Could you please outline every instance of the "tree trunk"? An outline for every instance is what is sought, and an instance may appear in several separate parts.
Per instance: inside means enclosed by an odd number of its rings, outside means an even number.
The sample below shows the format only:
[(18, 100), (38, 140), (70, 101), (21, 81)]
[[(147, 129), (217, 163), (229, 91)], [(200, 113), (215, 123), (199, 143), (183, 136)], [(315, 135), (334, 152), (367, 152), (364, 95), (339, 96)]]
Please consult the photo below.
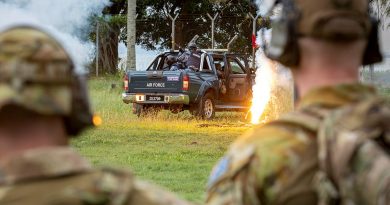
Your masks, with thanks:
[(127, 46), (128, 51), (127, 56), (127, 69), (130, 70), (136, 70), (136, 55), (135, 51), (136, 35), (136, 0), (128, 0), (128, 11), (127, 30), (128, 33)]
[(117, 72), (118, 58), (118, 45), (119, 41), (118, 37), (121, 30), (117, 27), (111, 27), (107, 24), (103, 25), (101, 25), (101, 30), (99, 40), (99, 67), (103, 72), (104, 73), (114, 74)]
[[(176, 30), (175, 28), (176, 34), (176, 44), (183, 48), (186, 48), (188, 41), (188, 39), (192, 39), (193, 38), (192, 34), (189, 33), (190, 28), (190, 24), (188, 24), (193, 22), (188, 22), (188, 17), (191, 13), (188, 2), (187, 5), (184, 0), (182, 3), (178, 6), (182, 8), (180, 15), (176, 24)], [(180, 20), (181, 17), (185, 19), (186, 20)]]

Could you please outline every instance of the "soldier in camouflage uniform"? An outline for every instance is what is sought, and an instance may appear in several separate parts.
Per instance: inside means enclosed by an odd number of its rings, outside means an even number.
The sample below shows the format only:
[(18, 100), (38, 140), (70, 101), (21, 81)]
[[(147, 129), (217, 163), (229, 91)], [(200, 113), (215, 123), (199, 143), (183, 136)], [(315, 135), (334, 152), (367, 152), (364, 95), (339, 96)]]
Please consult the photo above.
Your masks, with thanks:
[(0, 33), (0, 205), (59, 205), (94, 204), (98, 205), (153, 204), (189, 204), (174, 195), (137, 179), (128, 171), (109, 168), (97, 169), (92, 168), (89, 162), (84, 159), (72, 149), (68, 145), (69, 136), (75, 136), (82, 130), (91, 125), (92, 118), (88, 103), (84, 81), (80, 79), (69, 56), (61, 45), (46, 33), (35, 28), (24, 26), (10, 28)]
[[(390, 163), (389, 159), (390, 127), (390, 109), (378, 97), (374, 88), (358, 83), (358, 72), (361, 65), (381, 61), (379, 50), (374, 50), (378, 43), (375, 23), (368, 14), (368, 0), (282, 0), (283, 14), (277, 27), (273, 27), (272, 40), (266, 50), (268, 56), (291, 68), (300, 96), (296, 111), (288, 114), (279, 120), (255, 128), (237, 140), (226, 154), (213, 169), (209, 181), (206, 201), (207, 205), (231, 205), (236, 204), (249, 205), (272, 204), (284, 205), (325, 204), (371, 204), (390, 205)], [(380, 135), (376, 143), (366, 143), (365, 139)], [(274, 42), (276, 48), (271, 48)]]

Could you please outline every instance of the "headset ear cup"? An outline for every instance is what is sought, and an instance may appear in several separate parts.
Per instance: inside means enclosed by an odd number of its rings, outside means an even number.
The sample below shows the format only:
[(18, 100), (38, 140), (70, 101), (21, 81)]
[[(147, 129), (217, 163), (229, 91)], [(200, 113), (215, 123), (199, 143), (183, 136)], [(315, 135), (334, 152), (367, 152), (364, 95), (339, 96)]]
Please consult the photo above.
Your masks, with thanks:
[(298, 33), (296, 29), (298, 20), (300, 18), (300, 14), (296, 7), (294, 6), (294, 2), (290, 0), (286, 0), (282, 2), (283, 8), (282, 14), (281, 18), (273, 22), (272, 38), (268, 49), (267, 50), (266, 54), (269, 58), (274, 60), (288, 67), (295, 67), (299, 65), (300, 55), (298, 43)]
[(299, 50), (296, 33), (294, 27), (294, 23), (285, 19), (281, 19), (276, 21), (273, 25), (272, 36), (271, 41), (269, 45), (265, 47), (267, 57), (271, 59), (279, 62), (284, 65), (288, 67), (293, 67), (299, 65)]
[(363, 58), (363, 65), (368, 65), (380, 62), (383, 60), (383, 57), (380, 50), (379, 41), (379, 34), (378, 30), (379, 28), (379, 24), (378, 20), (374, 19), (372, 19), (371, 22), (372, 22), (372, 26), (368, 39), (367, 45)]
[(283, 54), (280, 58), (280, 62), (284, 65), (291, 68), (291, 67), (295, 67), (299, 65), (300, 56), (297, 33), (295, 29), (295, 24), (292, 22), (288, 24), (289, 32), (285, 35), (288, 35), (288, 41)]
[(88, 97), (87, 90), (84, 77), (78, 76), (74, 76), (72, 80), (73, 80), (72, 85), (72, 102), (71, 114), (65, 118), (65, 124), (67, 132), (70, 136), (76, 136), (85, 128), (93, 125), (92, 118), (92, 113), (90, 109), (90, 105)]

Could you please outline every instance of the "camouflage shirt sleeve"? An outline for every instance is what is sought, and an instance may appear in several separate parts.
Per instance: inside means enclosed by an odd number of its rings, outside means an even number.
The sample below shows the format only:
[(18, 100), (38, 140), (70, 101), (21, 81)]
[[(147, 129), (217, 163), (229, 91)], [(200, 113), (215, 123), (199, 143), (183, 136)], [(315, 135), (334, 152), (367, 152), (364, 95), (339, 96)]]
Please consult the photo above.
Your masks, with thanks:
[(179, 198), (179, 197), (172, 193), (164, 190), (161, 188), (140, 180), (135, 180), (134, 185), (134, 187), (129, 200), (128, 205), (134, 205), (138, 204), (149, 205), (190, 205), (191, 203)]
[[(303, 148), (312, 142), (306, 133), (297, 129), (293, 129), (286, 125), (268, 125), (263, 127), (255, 129), (242, 137), (238, 141), (234, 143), (230, 150), (214, 168), (210, 177), (206, 201), (207, 205), (225, 205), (236, 204), (240, 205), (273, 204), (277, 201), (289, 200), (294, 197), (297, 198), (294, 194), (287, 195), (281, 194), (283, 189), (290, 185), (294, 178), (290, 177), (297, 168), (301, 165), (301, 161), (306, 157)], [(313, 192), (313, 186), (306, 188), (304, 186), (297, 192)], [(308, 167), (317, 166), (315, 162)]]
[(192, 204), (180, 198), (174, 194), (159, 187), (138, 179), (134, 177), (131, 173), (123, 170), (118, 170), (106, 168), (103, 172), (102, 178), (100, 181), (99, 188), (102, 192), (108, 193), (110, 200), (110, 204), (125, 205), (135, 205), (139, 204), (146, 205), (189, 205)]

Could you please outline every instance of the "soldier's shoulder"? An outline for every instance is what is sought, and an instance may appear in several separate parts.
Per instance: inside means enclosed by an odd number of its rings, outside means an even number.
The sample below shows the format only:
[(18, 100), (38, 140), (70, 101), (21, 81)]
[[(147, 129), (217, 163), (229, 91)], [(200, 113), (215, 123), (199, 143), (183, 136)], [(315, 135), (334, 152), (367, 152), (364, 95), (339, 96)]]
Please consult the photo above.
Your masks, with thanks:
[(103, 167), (94, 169), (89, 172), (84, 174), (85, 183), (89, 185), (84, 189), (79, 189), (78, 197), (81, 197), (81, 200), (89, 203), (102, 202), (104, 201), (117, 204), (126, 204), (130, 197), (134, 189), (135, 179), (134, 175), (128, 170), (110, 167)]
[[(232, 145), (228, 151), (213, 169), (209, 179), (208, 187), (210, 188), (220, 181), (229, 180), (246, 167), (256, 163), (256, 170), (263, 170), (268, 173), (274, 171), (283, 163), (288, 163), (290, 151), (302, 149), (311, 142), (307, 133), (288, 123), (280, 121), (276, 121), (265, 125), (257, 126), (237, 139)], [(273, 162), (270, 164), (264, 164), (268, 162)]]
[(107, 167), (102, 167), (94, 170), (95, 173), (99, 175), (99, 181), (100, 189), (110, 192), (118, 192), (116, 191), (124, 192), (128, 192), (133, 188), (134, 184), (135, 178), (132, 172), (128, 170), (119, 168)]
[(307, 119), (301, 119), (300, 113), (291, 113), (278, 120), (273, 121), (264, 125), (257, 126), (246, 133), (237, 139), (233, 144), (230, 149), (230, 153), (234, 155), (239, 151), (248, 147), (252, 147), (257, 150), (261, 150), (265, 148), (270, 148), (281, 145), (279, 142), (283, 142), (284, 146), (287, 144), (293, 144), (299, 142), (309, 142), (310, 140), (309, 134), (306, 127), (315, 125), (302, 124), (300, 121), (304, 121)]

